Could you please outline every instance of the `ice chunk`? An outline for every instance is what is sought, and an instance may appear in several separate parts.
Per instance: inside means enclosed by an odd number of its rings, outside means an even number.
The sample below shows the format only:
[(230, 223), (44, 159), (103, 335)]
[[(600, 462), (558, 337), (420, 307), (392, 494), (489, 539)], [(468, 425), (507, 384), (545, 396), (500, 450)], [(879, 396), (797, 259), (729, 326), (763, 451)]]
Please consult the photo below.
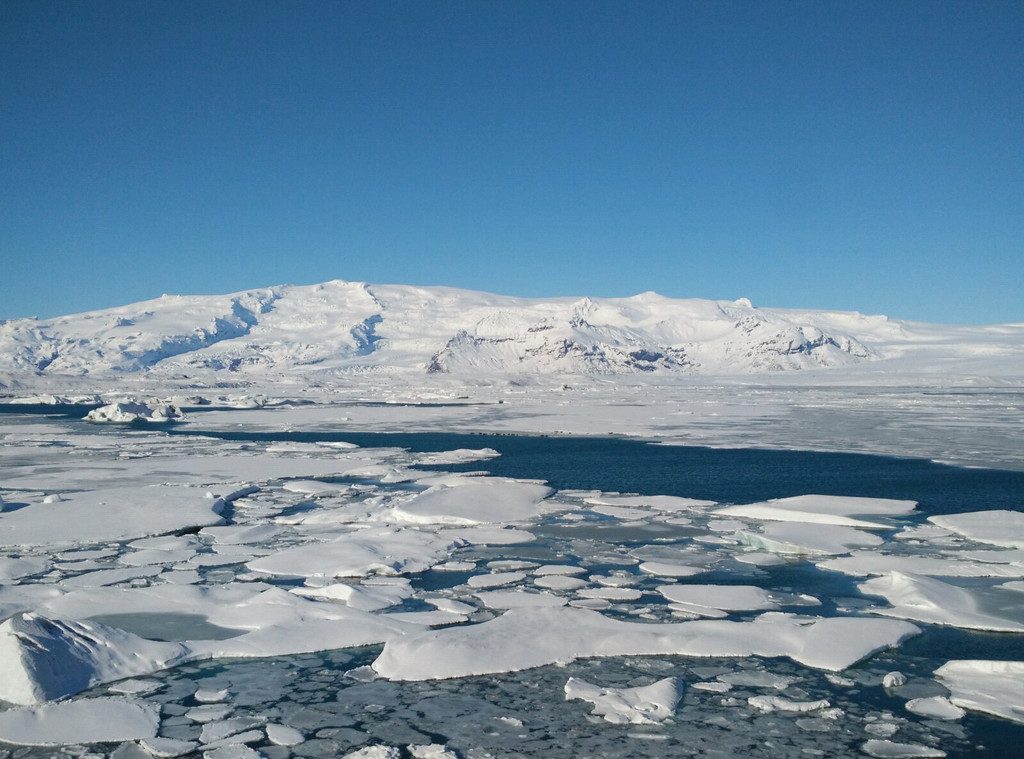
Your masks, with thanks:
[(672, 716), (683, 692), (683, 681), (677, 677), (666, 678), (647, 686), (628, 688), (609, 688), (598, 686), (577, 678), (570, 677), (565, 685), (565, 696), (567, 700), (578, 699), (588, 701), (594, 705), (592, 713), (603, 717), (606, 721), (616, 724), (649, 724), (661, 722)]
[(391, 746), (376, 745), (362, 748), (344, 755), (341, 759), (401, 759), (401, 752), (398, 748)]
[(559, 565), (549, 564), (533, 568), (533, 574), (538, 576), (559, 575), (576, 575), (585, 573), (586, 569), (576, 565)]
[(578, 589), (586, 586), (587, 582), (581, 578), (562, 575), (549, 575), (537, 577), (533, 580), (536, 586), (553, 590), (569, 591)]
[(855, 515), (896, 516), (906, 514), (914, 510), (917, 502), (902, 500), (822, 495), (804, 495), (744, 505), (729, 506), (716, 510), (717, 514), (729, 515), (751, 519), (837, 525), (873, 529), (887, 529), (891, 526), (881, 522), (853, 518)]
[(980, 590), (957, 587), (936, 579), (897, 572), (871, 579), (859, 584), (859, 590), (868, 595), (882, 596), (892, 604), (891, 608), (872, 608), (873, 613), (931, 623), (971, 629), (1011, 632), (1024, 632), (1024, 623), (984, 612), (979, 601)]
[(91, 410), (85, 417), (86, 421), (98, 423), (129, 423), (137, 421), (160, 423), (165, 423), (183, 416), (181, 412), (176, 406), (168, 404), (155, 404), (151, 406), (143, 403), (132, 401), (125, 401), (112, 404)]
[(931, 719), (948, 720), (958, 720), (967, 714), (965, 710), (955, 705), (947, 698), (940, 696), (934, 696), (909, 700), (904, 707), (912, 713)]
[(492, 448), (474, 449), (463, 449), (417, 454), (415, 460), (416, 466), (459, 464), (486, 460), (499, 457), (500, 453)]
[(555, 505), (545, 500), (555, 491), (544, 485), (490, 477), (448, 477), (442, 482), (432, 486), (393, 508), (390, 515), (397, 521), (418, 524), (451, 524), (456, 525), (501, 524), (526, 521), (551, 511), (567, 508), (563, 503)]
[(205, 689), (201, 688), (194, 693), (194, 699), (200, 703), (220, 703), (225, 701), (229, 698), (230, 692), (226, 689)]
[(156, 737), (159, 724), (159, 712), (153, 706), (120, 697), (81, 700), (13, 709), (0, 713), (0, 741), (22, 745), (51, 746), (80, 743), (113, 742)]
[(776, 609), (780, 605), (769, 592), (756, 586), (698, 585), (663, 585), (656, 588), (668, 601), (694, 608), (695, 613), (701, 613), (701, 609), (714, 609), (725, 611)]
[(884, 542), (879, 536), (846, 526), (827, 524), (815, 524), (791, 522), (767, 524), (760, 533), (745, 531), (737, 531), (736, 536), (741, 542), (755, 549), (782, 554), (809, 555), (836, 555), (848, 553), (854, 547), (872, 547), (880, 545)]
[(289, 747), (297, 745), (305, 741), (305, 736), (299, 731), (294, 728), (285, 725), (274, 723), (266, 725), (266, 732), (267, 738), (272, 744)]
[(827, 700), (803, 701), (795, 701), (778, 696), (759, 695), (748, 698), (748, 704), (758, 710), (764, 712), (784, 711), (789, 712), (805, 712), (818, 711), (829, 708), (831, 703)]
[(973, 711), (979, 711), (1024, 724), (1024, 662), (980, 660), (951, 660), (935, 671), (936, 678), (952, 692), (949, 699), (954, 705)]
[(927, 520), (938, 526), (947, 529), (972, 540), (1008, 548), (1024, 548), (1024, 513), (1005, 510), (989, 510), (969, 513), (931, 516)]
[(706, 568), (665, 562), (648, 561), (639, 564), (638, 569), (645, 573), (663, 577), (689, 577), (709, 571)]
[(453, 750), (449, 749), (443, 744), (420, 744), (416, 745), (410, 745), (406, 748), (414, 759), (459, 759), (460, 755)]
[(907, 677), (902, 672), (896, 671), (892, 671), (883, 676), (882, 683), (883, 688), (887, 689), (893, 689), (903, 687), (907, 682)]
[(909, 759), (913, 758), (940, 759), (946, 756), (945, 752), (940, 749), (915, 744), (899, 743), (887, 740), (877, 739), (872, 739), (865, 742), (862, 746), (862, 751), (868, 755), (880, 759)]
[(787, 656), (810, 667), (839, 671), (882, 649), (892, 647), (921, 631), (916, 627), (903, 621), (860, 618), (829, 618), (807, 619), (779, 613), (764, 614), (754, 622), (700, 621), (666, 624), (631, 623), (609, 618), (591, 610), (571, 607), (540, 608), (514, 608), (498, 618), (479, 624), (398, 637), (388, 641), (372, 667), (379, 675), (396, 680), (430, 680), (514, 671), (586, 657), (671, 654), (697, 656)]
[(203, 751), (203, 759), (263, 759), (263, 754), (248, 746), (237, 743), (233, 743)]
[(522, 581), (526, 578), (526, 574), (520, 571), (514, 572), (501, 572), (479, 575), (475, 575), (467, 579), (467, 585), (472, 588), (491, 588), (509, 585)]

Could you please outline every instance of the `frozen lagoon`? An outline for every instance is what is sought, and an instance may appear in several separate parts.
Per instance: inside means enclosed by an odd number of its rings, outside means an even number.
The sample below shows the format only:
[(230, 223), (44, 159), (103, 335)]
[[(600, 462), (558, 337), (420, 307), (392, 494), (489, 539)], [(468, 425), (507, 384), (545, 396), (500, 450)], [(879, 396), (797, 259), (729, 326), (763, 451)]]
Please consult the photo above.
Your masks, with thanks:
[[(85, 662), (78, 675), (101, 672), (111, 682), (70, 696), (81, 712), (123, 705), (126, 743), (90, 743), (87, 751), (133, 755), (246, 755), (243, 745), (268, 756), (340, 756), (370, 744), (386, 744), (419, 755), (716, 755), (979, 755), (978, 743), (993, 744), (989, 756), (1021, 739), (1020, 729), (976, 714), (950, 721), (907, 709), (915, 699), (952, 699), (969, 690), (972, 705), (983, 702), (984, 668), (944, 665), (951, 659), (1022, 659), (1016, 634), (959, 633), (959, 651), (931, 650), (928, 639), (947, 641), (942, 622), (956, 622), (964, 594), (1011, 624), (1021, 618), (1021, 604), (988, 608), (992, 590), (1012, 600), (1023, 574), (1018, 554), (924, 520), (929, 515), (1019, 508), (1024, 474), (943, 467), (925, 462), (842, 455), (678, 448), (615, 440), (427, 435), (400, 436), (236, 430), (231, 411), (197, 416), (185, 433), (94, 427), (58, 419), (4, 418), (4, 515), (39, 526), (32, 513), (110, 497), (159, 509), (165, 488), (192, 495), (177, 524), (121, 520), (83, 542), (72, 524), (50, 522), (50, 544), (6, 548), (0, 602), (4, 617), (23, 611), (100, 630), (89, 618), (132, 627), (130, 615), (165, 615), (169, 634), (155, 637), (148, 627), (110, 628), (125, 651), (139, 651), (152, 670), (118, 680), (118, 662)], [(960, 580), (959, 591), (922, 596), (942, 619), (915, 624), (870, 613), (890, 609), (884, 596), (861, 592), (862, 574), (827, 569), (826, 562), (843, 559), (873, 573), (878, 560), (989, 568), (983, 579)], [(816, 520), (882, 541), (868, 547), (773, 551), (769, 540), (757, 548), (741, 536), (765, 534), (792, 547), (807, 539), (800, 522), (765, 519), (753, 506), (809, 493), (848, 497), (846, 514), (818, 507)], [(565, 700), (570, 677), (604, 691), (634, 692), (671, 677), (683, 683), (673, 716), (650, 725), (612, 724), (584, 701)], [(817, 619), (869, 621), (880, 641), (834, 667), (800, 661), (801, 651), (757, 648)], [(631, 634), (682, 629), (710, 615), (742, 628), (746, 648), (715, 651), (708, 643), (684, 656), (642, 648)], [(463, 631), (491, 629), (512, 593), (519, 602), (513, 618), (549, 620), (520, 628), (506, 643), (485, 634), (471, 661), (493, 662), (496, 647), (507, 660), (483, 676), (455, 670), (445, 657)], [(572, 648), (600, 659), (557, 654), (550, 664), (520, 656), (552, 631), (546, 607), (627, 625), (609, 634), (603, 623)], [(445, 644), (427, 660), (444, 671), (415, 682), (378, 664), (387, 646), (437, 638)], [(43, 712), (4, 711), (0, 732), (29, 744), (26, 725), (47, 723)], [(235, 635), (193, 640), (196, 616)], [(895, 669), (909, 676), (903, 686), (882, 688), (883, 677)], [(764, 593), (736, 592), (713, 592), (718, 585), (761, 588)], [(893, 509), (892, 499), (919, 501), (918, 510)], [(671, 585), (700, 589), (684, 597), (661, 590)], [(11, 749), (20, 755), (51, 755), (52, 749)], [(1013, 699), (1012, 679), (995, 696)], [(195, 436), (208, 420), (213, 437)]]

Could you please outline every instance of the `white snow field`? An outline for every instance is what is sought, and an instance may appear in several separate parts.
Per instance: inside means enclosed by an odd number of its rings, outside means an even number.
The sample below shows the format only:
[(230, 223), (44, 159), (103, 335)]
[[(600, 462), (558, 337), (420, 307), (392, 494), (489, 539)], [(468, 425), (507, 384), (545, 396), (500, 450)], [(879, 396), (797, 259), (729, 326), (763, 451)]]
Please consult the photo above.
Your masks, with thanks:
[[(1014, 478), (1024, 467), (1024, 325), (961, 327), (918, 324), (856, 314), (755, 308), (745, 301), (677, 301), (649, 293), (630, 298), (527, 300), (447, 289), (337, 282), (206, 297), (175, 297), (56, 319), (0, 321), (0, 567), (0, 757), (208, 758), (578, 756), (972, 756), (980, 743), (996, 758), (1024, 733), (986, 733), (987, 726), (1023, 723), (1024, 542), (1020, 503), (955, 500), (941, 513), (929, 513), (928, 495), (838, 475), (855, 462), (820, 456), (775, 488), (773, 464), (758, 470), (656, 471), (642, 493), (614, 483), (670, 446), (875, 453), (993, 468), (948, 470)], [(750, 475), (750, 494), (726, 499), (676, 487), (676, 483)], [(508, 435), (527, 435), (550, 472), (499, 473), (515, 454)], [(607, 468), (593, 446), (636, 437), (621, 469)]]

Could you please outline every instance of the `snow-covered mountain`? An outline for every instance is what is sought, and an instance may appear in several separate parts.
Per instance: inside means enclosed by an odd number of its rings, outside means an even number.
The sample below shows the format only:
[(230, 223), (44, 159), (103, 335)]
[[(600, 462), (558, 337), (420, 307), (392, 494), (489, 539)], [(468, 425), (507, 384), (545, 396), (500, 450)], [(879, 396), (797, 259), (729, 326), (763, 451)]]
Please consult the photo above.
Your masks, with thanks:
[(754, 308), (749, 301), (678, 300), (651, 293), (616, 299), (582, 298), (524, 299), (442, 287), (418, 287), (333, 281), (311, 286), (281, 286), (219, 296), (169, 296), (116, 308), (43, 320), (23, 319), (0, 322), (0, 371), (9, 376), (107, 374), (150, 372), (173, 377), (201, 372), (260, 374), (324, 372), (392, 372), (470, 375), (571, 374), (746, 374), (861, 364), (915, 353), (935, 362), (984, 355), (1024, 363), (1024, 324), (989, 327), (948, 327), (898, 321), (855, 313)]

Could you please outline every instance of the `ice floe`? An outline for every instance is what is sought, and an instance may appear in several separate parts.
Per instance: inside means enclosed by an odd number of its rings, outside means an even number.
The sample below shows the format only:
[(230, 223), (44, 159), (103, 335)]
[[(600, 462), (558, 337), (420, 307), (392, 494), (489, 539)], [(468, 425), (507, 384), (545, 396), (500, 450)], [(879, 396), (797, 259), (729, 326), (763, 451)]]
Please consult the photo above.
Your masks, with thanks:
[(114, 742), (155, 737), (159, 724), (159, 712), (152, 706), (125, 698), (112, 697), (88, 699), (13, 709), (0, 713), (0, 742), (40, 746), (56, 746), (67, 744)]
[(930, 516), (927, 520), (938, 526), (952, 531), (971, 540), (1009, 548), (1024, 548), (1024, 513), (1005, 510), (991, 510), (960, 514)]
[(577, 678), (569, 678), (565, 685), (565, 699), (580, 699), (593, 703), (593, 713), (614, 724), (649, 724), (661, 722), (672, 716), (683, 693), (683, 681), (677, 677), (669, 677), (645, 686), (626, 688), (614, 688), (602, 687)]
[(211, 499), (191, 488), (167, 485), (154, 485), (146, 487), (131, 487), (96, 490), (64, 494), (59, 502), (37, 503), (0, 515), (0, 547), (72, 544), (120, 540), (171, 533), (185, 529), (222, 523), (221, 513), (225, 507), (225, 499)]
[[(391, 639), (372, 666), (379, 675), (398, 680), (440, 679), (515, 671), (585, 657), (663, 654), (668, 653), (695, 656), (787, 656), (810, 667), (839, 671), (880, 650), (894, 646), (921, 631), (907, 622), (849, 618), (825, 618), (809, 619), (774, 613), (766, 614), (751, 622), (701, 621), (666, 624), (648, 624), (619, 621), (590, 610), (567, 607), (541, 608), (514, 608), (497, 618), (477, 625), (444, 629)], [(529, 639), (527, 648), (515, 643)]]
[(388, 515), (396, 521), (417, 524), (450, 524), (459, 525), (498, 524), (522, 522), (565, 507), (545, 500), (555, 491), (544, 485), (487, 477), (457, 477), (449, 476), (426, 490), (393, 507)]
[(750, 519), (836, 525), (869, 529), (887, 529), (892, 527), (888, 523), (855, 518), (861, 516), (878, 516), (889, 517), (905, 515), (913, 511), (917, 502), (904, 500), (822, 495), (803, 495), (743, 505), (728, 506), (717, 510), (716, 514), (742, 517)]
[(935, 677), (950, 690), (949, 700), (956, 706), (973, 711), (983, 712), (1019, 723), (1024, 723), (1024, 661), (952, 660), (935, 670)]
[(911, 699), (905, 705), (907, 711), (930, 719), (949, 720), (959, 720), (966, 714), (965, 710), (953, 704), (948, 698), (941, 696), (934, 696)]
[(676, 608), (703, 616), (720, 616), (715, 612), (767, 610), (780, 608), (784, 603), (792, 603), (802, 605), (817, 605), (818, 601), (808, 596), (796, 596), (769, 591), (755, 586), (729, 585), (663, 585), (656, 589)]
[(371, 574), (397, 574), (423, 571), (444, 559), (453, 548), (464, 543), (458, 539), (448, 539), (436, 533), (408, 528), (386, 528), (369, 528), (341, 535), (327, 542), (300, 545), (249, 562), (248, 567), (259, 573), (292, 577), (362, 577)]
[[(864, 594), (884, 597), (892, 606), (887, 608), (877, 607), (872, 609), (873, 613), (930, 623), (948, 625), (970, 629), (1010, 632), (1024, 632), (1024, 619), (1014, 620), (985, 611), (982, 603), (983, 591), (955, 586), (933, 578), (897, 572), (892, 572), (887, 575), (870, 579), (859, 584), (859, 588)], [(1018, 607), (1019, 616), (1024, 617), (1024, 609)]]
[(801, 713), (819, 711), (830, 708), (831, 703), (827, 700), (823, 699), (811, 701), (796, 701), (779, 696), (760, 695), (748, 697), (748, 704), (761, 712), (773, 712), (777, 711)]
[(937, 748), (915, 744), (895, 742), (885, 739), (871, 739), (862, 744), (862, 751), (869, 756), (879, 759), (911, 759), (915, 758), (930, 759), (940, 759), (946, 756), (946, 752)]
[(855, 548), (881, 545), (883, 541), (880, 536), (846, 526), (830, 524), (818, 524), (794, 522), (778, 522), (765, 525), (761, 532), (742, 530), (736, 532), (736, 536), (742, 543), (760, 551), (801, 556), (823, 556), (844, 554)]

